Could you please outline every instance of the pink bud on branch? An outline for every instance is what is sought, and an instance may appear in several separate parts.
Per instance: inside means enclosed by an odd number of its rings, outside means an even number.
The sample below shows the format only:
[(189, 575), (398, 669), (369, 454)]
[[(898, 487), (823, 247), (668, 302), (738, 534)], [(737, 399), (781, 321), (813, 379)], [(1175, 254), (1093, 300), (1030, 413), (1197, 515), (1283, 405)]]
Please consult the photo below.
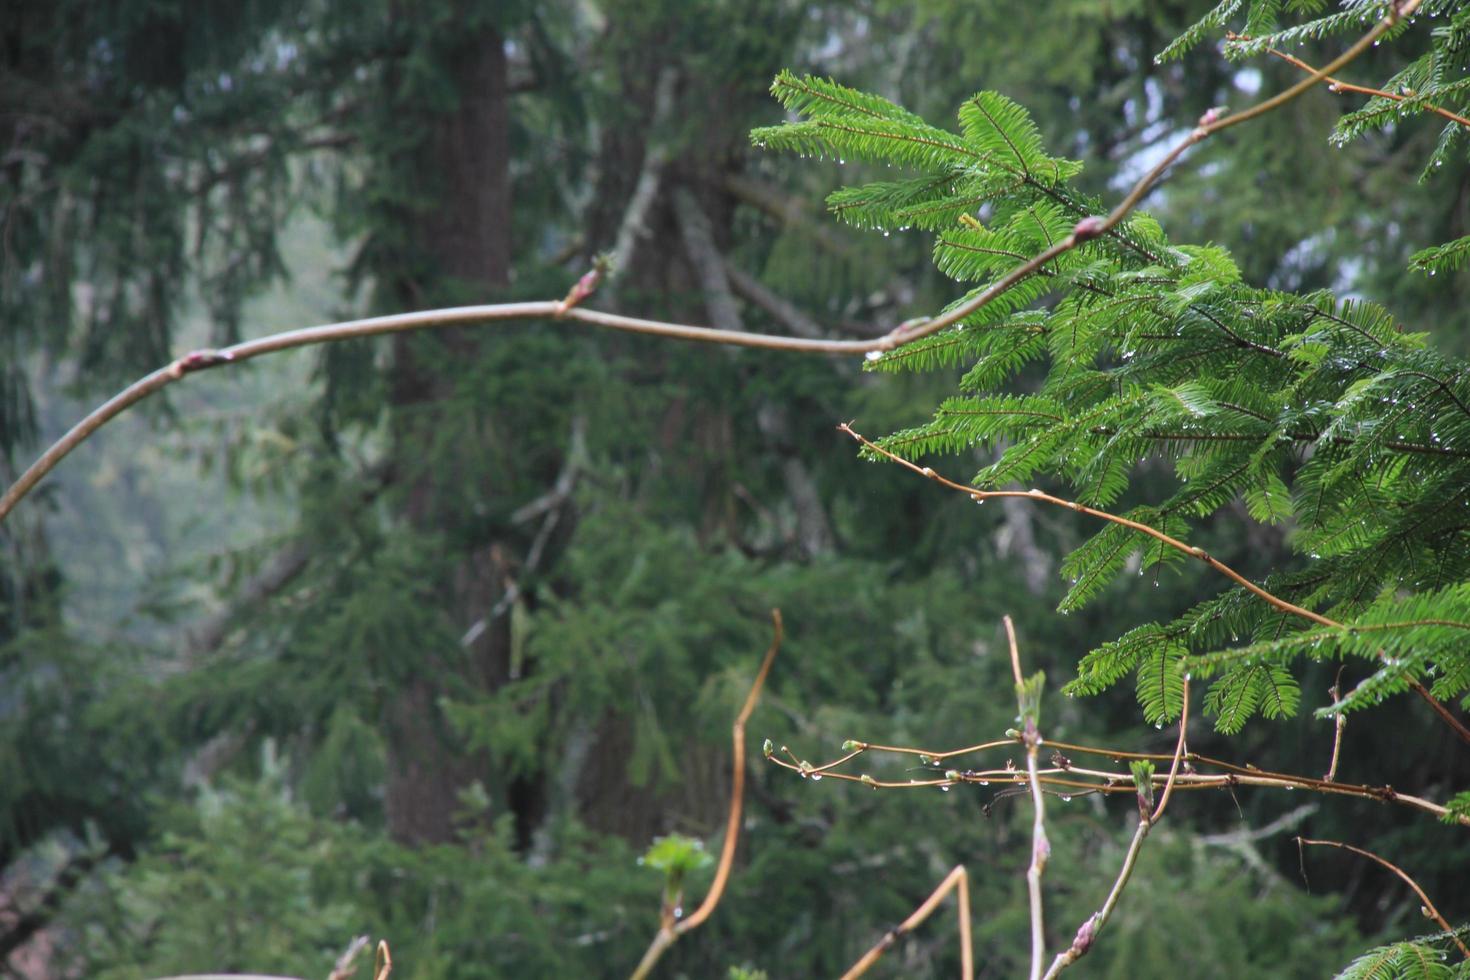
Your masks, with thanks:
[(212, 349), (198, 349), (185, 354), (176, 360), (170, 367), (169, 374), (176, 379), (188, 373), (213, 367), (230, 362), (234, 359), (230, 352)]
[(560, 312), (564, 313), (576, 306), (595, 292), (601, 280), (603, 269), (600, 264), (587, 272), (574, 284), (560, 304)]
[(1093, 215), (1082, 218), (1076, 224), (1072, 232), (1072, 237), (1075, 242), (1080, 243), (1100, 237), (1107, 230), (1105, 218)]

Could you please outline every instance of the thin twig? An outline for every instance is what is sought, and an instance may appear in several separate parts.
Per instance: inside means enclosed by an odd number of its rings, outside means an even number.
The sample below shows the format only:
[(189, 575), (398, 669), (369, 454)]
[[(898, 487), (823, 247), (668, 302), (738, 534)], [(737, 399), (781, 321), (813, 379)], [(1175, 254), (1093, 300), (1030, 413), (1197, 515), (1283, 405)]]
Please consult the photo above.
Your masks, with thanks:
[(721, 900), (731, 872), (740, 832), (745, 776), (745, 726), (756, 705), (774, 659), (780, 648), (784, 634), (783, 620), (779, 609), (772, 609), (773, 638), (741, 709), (732, 725), (732, 764), (731, 795), (721, 856), (710, 889), (698, 908), (683, 920), (662, 922), (642, 959), (632, 975), (633, 980), (640, 980), (648, 975), (663, 954), (678, 938), (702, 924), (712, 913)]
[[(1345, 624), (1285, 600), (1253, 582), (1230, 566), (1212, 556), (1202, 548), (1190, 545), (1149, 525), (1034, 489), (1026, 490), (980, 490), (946, 478), (928, 466), (921, 466), (874, 443), (844, 423), (837, 427), (867, 449), (941, 485), (964, 494), (977, 501), (1011, 498), (1024, 498), (1065, 508), (1128, 528), (1151, 537), (1165, 545), (1197, 559), (1279, 610), (1322, 626), (1343, 629)], [(1463, 741), (1470, 745), (1470, 730), (1419, 681), (1410, 679), (1410, 686)]]
[[(1308, 63), (1285, 52), (1267, 47), (1268, 53), (1304, 71), (1319, 76), (1319, 81), (1327, 84), (1329, 91), (1340, 94), (1353, 93), (1376, 97), (1395, 102), (1401, 102), (1414, 97), (1415, 93), (1408, 89), (1402, 94), (1345, 82), (1324, 73), (1320, 73)], [(1465, 127), (1470, 128), (1470, 119), (1435, 104), (1426, 102), (1422, 106), (1426, 110)], [(1238, 40), (1249, 40), (1246, 35), (1235, 35)]]
[(328, 976), (327, 980), (347, 980), (356, 972), (356, 960), (359, 954), (371, 944), (368, 935), (359, 935), (351, 941), (337, 960), (332, 971)]
[(900, 924), (888, 932), (842, 976), (842, 980), (853, 980), (866, 972), (903, 935), (913, 930), (928, 917), (951, 890), (958, 890), (958, 910), (961, 947), (963, 980), (972, 980), (974, 972), (967, 873), (962, 864), (952, 869), (930, 896)]
[(1028, 781), (1033, 805), (1033, 843), (1030, 863), (1026, 876), (1029, 900), (1031, 935), (1031, 957), (1030, 980), (1039, 980), (1042, 974), (1045, 958), (1044, 906), (1041, 881), (1051, 850), (1045, 827), (1045, 801), (1038, 773), (1038, 753), (1042, 738), (1039, 732), (1037, 715), (1040, 707), (1032, 698), (1039, 700), (1039, 692), (1028, 693), (1021, 669), (1016, 635), (1012, 619), (1008, 615), (1003, 618), (1015, 682), (1019, 716), (1023, 724), (1022, 739), (1026, 752)]
[(1171, 766), (1160, 801), (1151, 818), (1151, 823), (1157, 823), (1161, 818), (1173, 792), (1181, 763), (1187, 749), (1187, 730), (1189, 706), (1189, 677), (1185, 676), (1183, 680), (1179, 734)]
[(1143, 842), (1147, 835), (1151, 825), (1147, 817), (1147, 811), (1143, 809), (1140, 813), (1140, 819), (1125, 855), (1120, 871), (1102, 907), (1082, 924), (1069, 948), (1058, 954), (1044, 976), (1043, 980), (1051, 980), (1067, 967), (1087, 953), (1114, 910), (1123, 890), (1130, 878)]
[[(1308, 776), (1264, 770), (1251, 765), (1239, 765), (1185, 750), (1181, 761), (1226, 770), (1221, 774), (1182, 771), (1174, 774), (1175, 791), (1227, 789), (1243, 786), (1316, 792), (1400, 805), (1470, 827), (1470, 816), (1451, 816), (1444, 805), (1388, 787), (1336, 782)], [(866, 774), (854, 774), (836, 771), (838, 767), (865, 753), (876, 752), (915, 756), (930, 764), (981, 751), (1020, 746), (1019, 738), (1014, 737), (954, 750), (940, 750), (849, 741), (850, 751), (831, 762), (816, 766), (793, 755), (790, 763), (773, 754), (768, 760), (781, 767), (808, 776), (814, 773), (833, 779), (858, 783), (876, 789), (918, 789), (962, 783), (985, 785), (993, 783), (1026, 787), (1028, 775), (1011, 767), (980, 770), (947, 770), (941, 778), (894, 781), (877, 780)], [(1065, 795), (1093, 792), (1109, 794), (1133, 791), (1130, 773), (1084, 768), (1063, 757), (1058, 759), (1056, 768), (1039, 769), (1038, 777), (1043, 786)], [(1173, 754), (1134, 752), (1113, 748), (1050, 740), (1046, 744), (1055, 750), (1109, 757), (1121, 762), (1127, 760), (1172, 761)], [(1160, 774), (1152, 778), (1155, 785), (1167, 787), (1167, 776)]]
[(1372, 860), (1393, 873), (1410, 886), (1421, 901), (1424, 914), (1431, 919), (1447, 933), (1466, 958), (1470, 960), (1470, 949), (1434, 905), (1425, 892), (1410, 875), (1393, 863), (1369, 851), (1342, 842), (1326, 840), (1310, 839), (1298, 836), (1296, 839), (1299, 845), (1313, 845), (1328, 846), (1346, 850)]
[[(1136, 183), (1106, 217), (1084, 217), (1070, 234), (1016, 267), (969, 300), (936, 317), (906, 322), (873, 339), (848, 341), (746, 333), (623, 316), (550, 301), (483, 305), (373, 317), (284, 332), (224, 348), (192, 352), (138, 380), (90, 413), (48, 448), (0, 498), (0, 525), (25, 495), (73, 449), (117, 415), (193, 371), (238, 363), (263, 354), (298, 347), (415, 330), (532, 319), (573, 320), (615, 330), (660, 337), (785, 351), (833, 354), (864, 354), (890, 351), (963, 321), (1066, 252), (1113, 230), (1147, 196), (1168, 169), (1192, 146), (1224, 129), (1237, 125), (1280, 107), (1357, 58), (1398, 21), (1416, 10), (1422, 0), (1408, 0), (1396, 5), (1357, 42), (1327, 66), (1286, 90), (1241, 111), (1217, 116), (1213, 111)], [(1470, 742), (1470, 729), (1463, 736)]]
[[(1330, 782), (1335, 779), (1339, 760), (1344, 728), (1346, 724), (1346, 712), (1338, 712), (1335, 718), (1334, 736), (1333, 745), (1329, 768), (1323, 779)], [(1329, 692), (1332, 698), (1333, 704), (1337, 704), (1340, 698), (1340, 689), (1341, 677), (1345, 664), (1339, 670), (1336, 678)]]

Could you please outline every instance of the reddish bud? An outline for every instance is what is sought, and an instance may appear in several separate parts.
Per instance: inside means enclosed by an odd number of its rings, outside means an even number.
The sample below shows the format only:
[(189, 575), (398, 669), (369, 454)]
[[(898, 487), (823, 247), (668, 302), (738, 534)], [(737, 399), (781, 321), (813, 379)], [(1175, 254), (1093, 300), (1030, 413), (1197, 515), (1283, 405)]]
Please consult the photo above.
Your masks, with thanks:
[(1097, 238), (1105, 232), (1105, 219), (1098, 216), (1087, 216), (1078, 221), (1074, 227), (1072, 234), (1075, 241), (1079, 243)]
[(1071, 947), (1074, 953), (1079, 957), (1087, 953), (1096, 936), (1096, 916), (1091, 916), (1079, 927)]
[(170, 373), (176, 378), (191, 372), (217, 366), (232, 361), (234, 356), (229, 352), (210, 349), (199, 349), (187, 353), (176, 360), (173, 365)]
[(569, 291), (561, 304), (562, 312), (573, 308), (593, 294), (599, 285), (602, 274), (602, 267), (600, 263), (583, 275)]

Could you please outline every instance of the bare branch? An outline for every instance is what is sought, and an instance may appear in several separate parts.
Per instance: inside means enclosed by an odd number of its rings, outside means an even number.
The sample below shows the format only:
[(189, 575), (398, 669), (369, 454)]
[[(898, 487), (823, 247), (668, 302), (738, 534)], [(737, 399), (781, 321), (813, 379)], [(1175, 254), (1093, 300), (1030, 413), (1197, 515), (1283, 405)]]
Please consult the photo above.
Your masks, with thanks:
[[(217, 350), (193, 351), (141, 378), (90, 413), (49, 448), (0, 497), (0, 525), (25, 495), (75, 447), (113, 418), (187, 374), (290, 348), (417, 330), (528, 319), (574, 320), (615, 330), (676, 339), (806, 353), (859, 354), (886, 352), (959, 323), (1076, 246), (1113, 231), (1155, 186), (1163, 175), (1189, 148), (1213, 134), (1278, 108), (1363, 54), (1383, 34), (1419, 7), (1421, 0), (1409, 0), (1391, 7), (1388, 14), (1340, 57), (1287, 90), (1241, 111), (1207, 118), (1142, 178), (1106, 217), (1084, 217), (1070, 234), (1010, 271), (966, 302), (939, 316), (903, 323), (875, 339), (846, 341), (748, 333), (628, 317), (547, 301), (470, 306), (367, 318), (284, 332)], [(1461, 729), (1463, 738), (1470, 742), (1470, 729)]]
[(1470, 961), (1470, 949), (1434, 905), (1416, 881), (1401, 868), (1389, 861), (1369, 851), (1342, 842), (1296, 837), (1298, 845), (1316, 845), (1333, 847), (1349, 851), (1371, 860), (1389, 870), (1406, 883), (1416, 894), (1420, 900), (1423, 913), (1448, 933), (1465, 958)]
[[(1385, 786), (1336, 782), (1308, 776), (1264, 770), (1252, 765), (1239, 765), (1188, 751), (1182, 754), (1182, 763), (1222, 770), (1219, 774), (1182, 770), (1174, 775), (1175, 791), (1230, 790), (1242, 786), (1315, 792), (1400, 805), (1469, 827), (1470, 816), (1451, 815), (1444, 805)], [(969, 754), (1003, 748), (1014, 749), (1021, 745), (1020, 734), (951, 751), (888, 745), (848, 740), (843, 756), (819, 766), (801, 759), (783, 745), (780, 750), (791, 757), (790, 763), (772, 754), (768, 761), (795, 772), (857, 783), (876, 789), (915, 789), (960, 784), (1026, 786), (1029, 776), (1011, 766), (982, 769), (949, 769), (942, 778), (883, 781), (867, 775), (842, 772), (838, 768), (867, 753), (887, 753), (918, 757), (926, 766)], [(1050, 740), (1045, 744), (1055, 750), (1052, 767), (1038, 770), (1040, 784), (1066, 796), (1084, 793), (1134, 793), (1131, 774), (1122, 771), (1092, 769), (1075, 763), (1061, 752), (1082, 753), (1120, 761), (1147, 760), (1157, 762), (1172, 761), (1173, 754), (1137, 752), (1116, 748)], [(1168, 777), (1159, 773), (1152, 778), (1155, 786), (1168, 787)]]
[(780, 609), (772, 609), (773, 637), (744, 703), (732, 726), (732, 764), (731, 797), (721, 855), (710, 889), (697, 909), (689, 916), (676, 922), (667, 921), (662, 924), (632, 975), (632, 980), (640, 980), (647, 977), (662, 955), (678, 938), (702, 924), (714, 911), (721, 899), (729, 879), (739, 839), (745, 780), (745, 726), (759, 699), (761, 691), (784, 636), (784, 629)]
[(834, 232), (832, 227), (814, 219), (805, 201), (788, 195), (778, 189), (748, 177), (732, 174), (724, 179), (722, 187), (737, 200), (748, 204), (784, 225), (795, 229), (809, 237), (827, 251), (840, 256), (851, 257), (855, 255), (855, 248), (850, 242)]
[(1195, 835), (1193, 839), (1203, 845), (1230, 848), (1248, 844), (1271, 837), (1280, 832), (1291, 829), (1321, 808), (1318, 803), (1304, 803), (1267, 824), (1258, 828), (1249, 828), (1217, 834)]
[(1087, 953), (1114, 910), (1123, 890), (1130, 878), (1143, 842), (1151, 826), (1146, 810), (1140, 812), (1140, 820), (1126, 852), (1121, 869), (1103, 906), (1082, 924), (1069, 948), (1058, 954), (1044, 976), (1043, 980), (1051, 980), (1067, 967)]
[(1033, 807), (1033, 837), (1031, 859), (1026, 876), (1030, 906), (1031, 952), (1030, 979), (1037, 980), (1041, 977), (1045, 958), (1044, 908), (1041, 881), (1051, 850), (1045, 827), (1045, 801), (1038, 773), (1038, 754), (1042, 738), (1038, 729), (1039, 690), (1029, 692), (1021, 668), (1015, 628), (1009, 615), (1003, 617), (1016, 689), (1019, 716), (1023, 725), (1021, 738), (1026, 750), (1027, 772)]
[[(1339, 712), (1335, 717), (1335, 721), (1333, 747), (1328, 771), (1324, 776), (1324, 780), (1331, 781), (1335, 779), (1338, 766), (1343, 734), (1346, 723), (1346, 713)], [(1329, 692), (1335, 706), (1340, 699), (1340, 687), (1341, 677), (1344, 666), (1340, 667), (1336, 678)]]
[[(1267, 48), (1268, 53), (1292, 65), (1318, 77), (1321, 82), (1327, 84), (1329, 91), (1339, 94), (1354, 93), (1376, 97), (1395, 102), (1401, 102), (1415, 96), (1414, 91), (1406, 89), (1401, 94), (1345, 82), (1317, 70), (1304, 61), (1289, 54), (1273, 48)], [(1432, 103), (1425, 103), (1423, 107), (1428, 111), (1470, 129), (1470, 119)], [(1242, 40), (1249, 40), (1247, 35), (1227, 35)]]
[[(708, 316), (719, 328), (742, 332), (745, 328), (727, 275), (733, 267), (720, 252), (716, 244), (710, 220), (688, 189), (679, 188), (674, 197), (674, 207), (687, 255), (700, 283)], [(797, 537), (805, 554), (809, 557), (831, 552), (835, 541), (817, 484), (803, 460), (791, 451), (786, 414), (779, 404), (767, 402), (756, 411), (756, 422), (762, 433), (781, 452), (783, 477), (797, 518)]]
[(726, 258), (724, 265), (724, 270), (730, 286), (734, 292), (764, 311), (794, 335), (809, 338), (819, 338), (826, 335), (820, 324), (787, 300), (769, 289), (757, 279)]
[(902, 936), (912, 931), (928, 917), (951, 890), (958, 890), (958, 912), (961, 941), (962, 969), (962, 980), (972, 980), (974, 971), (967, 872), (962, 864), (953, 868), (931, 895), (900, 924), (889, 932), (842, 976), (842, 980), (851, 980), (864, 974)]
[(1183, 680), (1179, 734), (1169, 774), (1159, 803), (1151, 818), (1151, 822), (1157, 823), (1163, 814), (1174, 788), (1182, 759), (1186, 753), (1190, 678), (1186, 675)]

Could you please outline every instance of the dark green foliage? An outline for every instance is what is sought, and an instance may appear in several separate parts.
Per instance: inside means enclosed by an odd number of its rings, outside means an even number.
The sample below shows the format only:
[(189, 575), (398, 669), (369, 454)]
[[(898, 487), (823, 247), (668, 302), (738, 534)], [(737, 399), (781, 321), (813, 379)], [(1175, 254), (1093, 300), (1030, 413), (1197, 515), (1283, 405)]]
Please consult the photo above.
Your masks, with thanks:
[(1470, 969), (1453, 946), (1441, 936), (1430, 939), (1395, 943), (1371, 949), (1356, 959), (1337, 975), (1338, 980), (1436, 980), (1451, 980), (1470, 976)]
[[(1161, 501), (1126, 509), (1122, 517), (1187, 540), (1199, 521), (1240, 500), (1255, 520), (1293, 524), (1292, 547), (1317, 574), (1317, 586), (1288, 598), (1364, 630), (1338, 630), (1325, 650), (1322, 631), (1290, 632), (1311, 624), (1286, 621), (1255, 596), (1231, 600), (1231, 634), (1253, 641), (1220, 654), (1202, 624), (1216, 617), (1194, 614), (1089, 653), (1071, 690), (1092, 693), (1131, 670), (1147, 719), (1160, 722), (1176, 717), (1184, 669), (1212, 673), (1231, 663), (1204, 701), (1222, 731), (1235, 732), (1257, 711), (1271, 719), (1293, 715), (1301, 697), (1289, 663), (1300, 654), (1352, 653), (1383, 665), (1340, 703), (1339, 711), (1375, 704), (1433, 670), (1441, 697), (1464, 696), (1470, 661), (1456, 633), (1470, 628), (1459, 589), (1445, 587), (1470, 575), (1470, 366), (1432, 352), (1379, 305), (1320, 292), (1299, 296), (1248, 286), (1225, 249), (1174, 245), (1145, 217), (1136, 217), (1118, 233), (1076, 247), (956, 327), (869, 364), (875, 371), (969, 364), (962, 386), (977, 394), (943, 401), (929, 424), (890, 435), (880, 445), (909, 457), (1001, 450), (973, 481), (987, 490), (1053, 478), (1082, 503), (1107, 508), (1135, 495), (1134, 474), (1152, 458), (1170, 462), (1179, 483)], [(841, 191), (833, 200), (862, 202), (864, 226), (907, 228), (917, 195), (947, 195), (966, 152), (978, 176), (1015, 175), (935, 234), (934, 263), (952, 280), (989, 284), (1062, 238), (1090, 211), (1062, 183), (1077, 173), (1046, 155), (1034, 125), (1014, 104), (985, 92), (966, 103), (959, 135), (933, 130), (896, 107), (819, 82), (782, 75), (773, 88), (793, 108), (816, 120), (756, 131), (756, 144), (810, 153), (855, 154), (922, 171), (912, 182)], [(1109, 523), (1061, 564), (1072, 585), (1060, 609), (1080, 608), (1126, 571), (1180, 563), (1187, 556), (1135, 530)], [(1038, 390), (1004, 392), (1041, 358), (1048, 368)], [(860, 108), (886, 120), (882, 137), (846, 126)], [(843, 97), (794, 99), (785, 94), (796, 87)]]
[[(175, 806), (161, 820), (164, 830), (147, 855), (127, 867), (115, 868), (77, 898), (73, 918), (81, 932), (65, 963), (88, 977), (131, 980), (203, 969), (316, 976), (327, 972), (352, 935), (391, 935), (394, 960), (416, 977), (503, 977), (548, 972), (564, 975), (600, 975), (604, 957), (635, 963), (644, 937), (639, 932), (657, 903), (657, 882), (622, 870), (634, 864), (629, 848), (595, 844), (602, 860), (589, 867), (593, 844), (578, 828), (565, 829), (565, 854), (546, 868), (530, 868), (514, 853), (508, 821), (477, 824), (459, 845), (417, 849), (399, 847), (359, 827), (313, 816), (282, 788), (280, 770), (269, 767), (259, 782), (234, 781), (202, 793), (194, 807)], [(562, 941), (580, 928), (610, 936), (582, 944)]]
[(1452, 271), (1459, 268), (1470, 254), (1470, 235), (1417, 252), (1411, 259), (1410, 264), (1412, 268), (1433, 275), (1441, 271)]
[[(729, 730), (780, 604), (790, 633), (750, 730), (745, 830), (725, 904), (662, 965), (671, 976), (838, 975), (961, 861), (970, 868), (980, 957), (998, 976), (1023, 973), (1025, 801), (972, 786), (894, 794), (794, 777), (759, 760), (762, 739), (817, 756), (851, 738), (952, 747), (1001, 733), (1015, 718), (999, 615), (1016, 615), (1026, 670), (1077, 674), (1065, 692), (1124, 696), (1047, 701), (1046, 736), (1170, 750), (1174, 734), (1147, 729), (1178, 718), (1186, 673), (1222, 732), (1316, 707), (1341, 658), (1355, 709), (1418, 676), (1444, 698), (1464, 698), (1470, 665), (1455, 640), (1465, 574), (1465, 371), (1387, 313), (1399, 296), (1322, 277), (1343, 256), (1394, 276), (1426, 239), (1422, 219), (1380, 252), (1357, 244), (1400, 218), (1422, 160), (1441, 190), (1462, 171), (1463, 136), (1400, 146), (1431, 98), (1421, 93), (1343, 121), (1357, 149), (1302, 157), (1303, 117), (1283, 111), (1191, 153), (1228, 167), (1195, 180), (1185, 166), (1147, 214), (1060, 258), (954, 329), (870, 361), (862, 384), (842, 365), (605, 338), (538, 325), (497, 331), (473, 347), (412, 347), (437, 389), (431, 401), (400, 405), (389, 344), (329, 348), (310, 384), (252, 365), (272, 413), (227, 403), (170, 420), (177, 484), (189, 486), (195, 456), (230, 473), (232, 493), (200, 504), (207, 560), (170, 560), (138, 622), (108, 622), (75, 570), (66, 629), (16, 589), (3, 594), (18, 638), (0, 650), (0, 851), (30, 868), (67, 852), (103, 862), (54, 920), (74, 973), (118, 978), (233, 968), (321, 975), (354, 933), (389, 937), (401, 977), (625, 975), (658, 923), (660, 876), (635, 865), (654, 835), (683, 834), (685, 858), (719, 852), (728, 784)], [(688, 190), (710, 211), (722, 251), (825, 324), (856, 331), (963, 301), (1118, 198), (1107, 179), (1162, 130), (1242, 94), (1200, 50), (1183, 70), (1139, 71), (1187, 14), (1173, 5), (610, 1), (309, 7), (76, 6), (21, 37), (60, 82), (90, 65), (104, 125), (46, 130), (2, 188), (15, 262), (4, 267), (0, 440), (30, 431), (24, 357), (67, 356), (85, 385), (146, 366), (208, 333), (159, 282), (198, 283), (221, 336), (231, 334), (239, 302), (283, 271), (274, 236), (293, 203), (314, 201), (352, 252), (309, 257), (389, 306), (560, 295), (591, 254), (609, 246), (649, 152), (668, 154), (637, 264), (592, 301), (651, 316), (706, 320), (665, 195)], [(1179, 793), (1086, 970), (1109, 978), (1174, 974), (1185, 936), (1196, 977), (1323, 976), (1363, 945), (1342, 907), (1295, 887), (1295, 849), (1224, 850), (1185, 831), (1238, 829), (1230, 800)], [(413, 230), (444, 188), (424, 145), (432, 120), (466, 97), (449, 66), (488, 22), (512, 40), (513, 285), (497, 291), (448, 281)], [(1055, 486), (1242, 563), (1273, 592), (1352, 622), (1338, 631), (1292, 619), (1140, 532), (1031, 508), (1032, 524), (853, 460), (830, 424), (856, 415), (904, 454), (954, 454), (988, 487)], [(426, 679), (445, 744), (476, 752), (485, 777), (463, 787), (450, 843), (408, 848), (389, 840), (384, 786), (401, 773), (387, 716)], [(1047, 806), (1057, 851), (1047, 895), (1053, 945), (1098, 908), (1123, 854), (1118, 807), (1082, 796)], [(492, 546), (508, 557), (509, 676), (483, 686), (467, 670), (457, 585)], [(1346, 778), (1375, 778), (1382, 760), (1428, 768), (1394, 784), (1437, 800), (1464, 783), (1436, 752), (1407, 753), (1414, 704), (1354, 717)], [(795, 180), (814, 213), (833, 178), (875, 179), (826, 196), (833, 218), (868, 235), (842, 238), (732, 202), (727, 179)], [(310, 555), (302, 573), (258, 604), (240, 603), (218, 648), (195, 654), (180, 637), (215, 597), (236, 601), (281, 546)], [(1293, 724), (1249, 727), (1228, 744), (1196, 727), (1190, 744), (1227, 757), (1321, 766), (1306, 710)], [(773, 91), (800, 122), (758, 130), (758, 140), (829, 161), (792, 176), (744, 153), (745, 128), (771, 114), (761, 88), (782, 62), (851, 79), (895, 98), (784, 71)], [(954, 918), (942, 915), (889, 955), (905, 975), (954, 975)], [(830, 550), (803, 554), (786, 477), (793, 461), (809, 468), (833, 529)], [(1403, 79), (1455, 107), (1459, 15), (1434, 25), (1433, 57)], [(1264, 35), (1322, 4), (1225, 3), (1193, 39), (1235, 29)], [(1393, 831), (1451, 898), (1461, 853), (1434, 828)], [(584, 424), (575, 488), (550, 530), (514, 517), (557, 482)], [(1039, 553), (1064, 552), (1063, 586), (1029, 592), (1014, 536), (1033, 526)], [(1356, 891), (1362, 929), (1375, 933), (1404, 909)], [(1449, 286), (1462, 251), (1454, 241), (1415, 263)], [(260, 522), (243, 504), (268, 491), (299, 519)], [(659, 120), (648, 92), (663, 69), (676, 79), (674, 111)], [(1245, 823), (1273, 820), (1280, 797), (1240, 792)], [(1294, 267), (1280, 253), (1329, 226), (1339, 236)], [(417, 480), (438, 498), (432, 520), (407, 520)], [(103, 290), (96, 322), (76, 315), (74, 285)], [(790, 433), (765, 437), (754, 420), (789, 409)], [(277, 312), (237, 323), (252, 332), (300, 322)], [(927, 124), (897, 99), (954, 120), (954, 132)], [(741, 310), (750, 329), (785, 331), (752, 305)], [(709, 871), (688, 868), (685, 902), (703, 894)], [(1318, 818), (1369, 827), (1348, 804)], [(1442, 330), (1448, 300), (1412, 328)], [(222, 553), (221, 524), (253, 543)], [(90, 537), (111, 531), (60, 510)]]

